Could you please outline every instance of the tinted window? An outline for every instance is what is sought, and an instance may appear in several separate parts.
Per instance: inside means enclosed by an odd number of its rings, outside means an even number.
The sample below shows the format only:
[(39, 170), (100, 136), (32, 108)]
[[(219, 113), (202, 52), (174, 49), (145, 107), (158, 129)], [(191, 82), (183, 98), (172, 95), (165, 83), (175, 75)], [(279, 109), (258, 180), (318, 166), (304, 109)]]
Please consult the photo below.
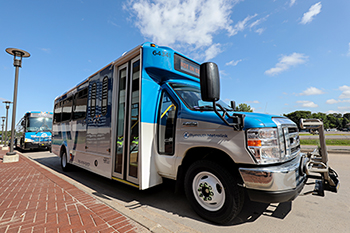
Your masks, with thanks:
[(73, 99), (74, 98), (70, 97), (68, 98), (64, 100), (63, 99), (62, 114), (62, 121), (66, 121), (71, 119), (72, 107), (73, 103)]
[(174, 154), (174, 139), (175, 133), (176, 111), (176, 107), (175, 103), (174, 103), (166, 92), (163, 92), (163, 93), (160, 105), (159, 123), (158, 128), (158, 149), (159, 153), (164, 154)]
[(88, 88), (86, 88), (76, 93), (74, 100), (73, 113), (73, 119), (75, 120), (81, 118), (85, 118), (86, 114), (87, 106), (88, 92)]
[(102, 115), (106, 115), (107, 111), (108, 101), (108, 76), (104, 77), (102, 84), (102, 98), (101, 111)]
[(54, 123), (58, 123), (62, 121), (61, 120), (62, 104), (61, 106), (62, 102), (58, 102), (60, 103), (56, 103), (54, 109)]
[(96, 110), (96, 100), (97, 84), (95, 83), (93, 83), (91, 87), (91, 91), (90, 108), (90, 116), (93, 118), (95, 116)]

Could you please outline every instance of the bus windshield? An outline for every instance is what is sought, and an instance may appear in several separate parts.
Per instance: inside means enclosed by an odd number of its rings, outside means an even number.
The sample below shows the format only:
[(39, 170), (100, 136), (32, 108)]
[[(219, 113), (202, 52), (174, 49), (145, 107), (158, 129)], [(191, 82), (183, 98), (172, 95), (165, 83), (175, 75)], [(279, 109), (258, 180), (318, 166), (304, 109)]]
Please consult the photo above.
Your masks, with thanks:
[(51, 131), (52, 129), (52, 118), (40, 117), (29, 117), (29, 119), (27, 127), (27, 131), (30, 132), (48, 131)]
[[(184, 84), (172, 83), (171, 86), (176, 93), (182, 100), (187, 106), (189, 108), (192, 110), (213, 110), (213, 102), (203, 101), (201, 97), (201, 92), (199, 87)], [(231, 107), (223, 101), (220, 100), (216, 102), (229, 111), (233, 111)], [(217, 110), (221, 110), (218, 107)]]

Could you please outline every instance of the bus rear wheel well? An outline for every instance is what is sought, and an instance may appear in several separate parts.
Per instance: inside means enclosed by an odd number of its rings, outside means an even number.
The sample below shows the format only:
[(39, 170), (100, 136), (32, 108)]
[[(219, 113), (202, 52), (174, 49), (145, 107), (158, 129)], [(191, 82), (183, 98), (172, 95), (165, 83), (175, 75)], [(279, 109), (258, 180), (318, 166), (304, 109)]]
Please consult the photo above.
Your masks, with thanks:
[(62, 156), (62, 154), (67, 151), (66, 150), (65, 146), (62, 145), (60, 149), (60, 154), (59, 154), (61, 158)]
[(229, 155), (222, 151), (215, 148), (205, 147), (196, 147), (198, 148), (193, 148), (188, 151), (185, 156), (181, 164), (178, 169), (177, 178), (177, 185), (176, 189), (178, 190), (183, 188), (184, 180), (187, 171), (192, 164), (198, 160), (202, 160), (211, 161), (219, 165), (224, 168), (228, 171), (234, 176), (235, 176), (239, 183), (242, 183), (242, 180), (238, 170), (238, 166), (232, 159)]

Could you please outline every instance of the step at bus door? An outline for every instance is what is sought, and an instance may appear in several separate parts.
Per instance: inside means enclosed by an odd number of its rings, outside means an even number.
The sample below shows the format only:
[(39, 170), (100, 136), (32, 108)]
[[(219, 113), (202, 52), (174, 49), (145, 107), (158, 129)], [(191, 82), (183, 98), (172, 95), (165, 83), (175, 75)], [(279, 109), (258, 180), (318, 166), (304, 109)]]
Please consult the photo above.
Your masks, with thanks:
[(116, 122), (115, 126), (116, 130), (113, 171), (112, 174), (114, 179), (121, 181), (126, 181), (130, 184), (138, 186), (139, 182), (139, 138), (140, 126), (139, 122), (140, 116), (139, 112), (140, 112), (139, 106), (140, 102), (140, 57), (138, 56), (132, 60), (118, 67), (117, 71), (116, 84), (114, 87), (116, 91), (116, 110), (115, 117)]

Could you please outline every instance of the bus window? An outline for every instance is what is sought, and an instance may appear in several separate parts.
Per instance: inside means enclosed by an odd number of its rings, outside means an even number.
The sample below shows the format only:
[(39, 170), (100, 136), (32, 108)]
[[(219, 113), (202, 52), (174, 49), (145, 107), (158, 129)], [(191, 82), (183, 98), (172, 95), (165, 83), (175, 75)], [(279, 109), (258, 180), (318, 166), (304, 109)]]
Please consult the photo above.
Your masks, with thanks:
[(74, 98), (73, 115), (73, 120), (79, 119), (81, 118), (85, 118), (86, 114), (87, 104), (87, 100), (88, 94), (87, 96), (88, 88), (86, 88), (76, 93), (76, 94)]
[(72, 108), (73, 100), (72, 102), (73, 98), (71, 97), (67, 98), (67, 99), (63, 101), (62, 114), (62, 119), (60, 120), (65, 121), (72, 119), (71, 118)]
[(133, 177), (138, 178), (138, 165), (139, 143), (139, 94), (140, 68), (140, 59), (132, 64), (131, 97), (131, 105), (130, 110), (131, 110), (129, 130), (130, 134), (129, 162), (129, 176)]
[(124, 120), (125, 113), (126, 95), (125, 97), (126, 83), (127, 69), (125, 68), (119, 71), (119, 82), (118, 99), (118, 103), (117, 124), (117, 146), (115, 164), (115, 169), (114, 171), (121, 174), (122, 170), (123, 160), (122, 160), (124, 145), (123, 147), (124, 141), (124, 126), (125, 118)]
[(176, 111), (176, 106), (174, 102), (170, 99), (169, 95), (165, 92), (164, 91), (161, 99), (160, 108), (158, 131), (158, 150), (160, 154), (166, 154), (173, 155), (174, 153), (174, 143), (175, 133)]
[(62, 121), (61, 120), (62, 104), (61, 106), (62, 102), (58, 102), (60, 103), (56, 103), (54, 109), (54, 123), (58, 123)]
[(104, 77), (102, 84), (102, 98), (101, 111), (102, 115), (106, 115), (107, 111), (108, 99), (108, 76)]
[(92, 119), (95, 115), (96, 111), (96, 100), (97, 84), (95, 83), (93, 83), (91, 87), (91, 91), (90, 108), (90, 115)]

